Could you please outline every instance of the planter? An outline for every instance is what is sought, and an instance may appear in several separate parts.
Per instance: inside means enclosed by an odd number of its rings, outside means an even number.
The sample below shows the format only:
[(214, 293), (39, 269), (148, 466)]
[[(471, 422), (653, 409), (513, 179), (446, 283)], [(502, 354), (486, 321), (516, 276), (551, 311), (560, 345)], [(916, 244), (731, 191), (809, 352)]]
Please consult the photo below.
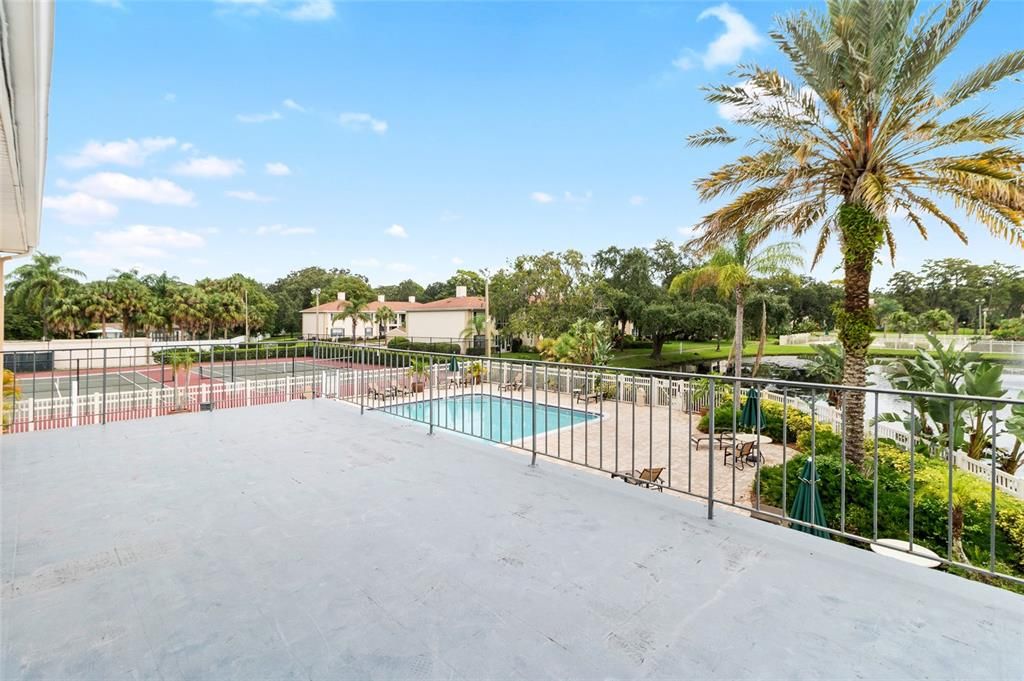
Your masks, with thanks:
[(423, 381), (413, 381), (411, 384), (411, 388), (412, 392), (416, 393), (420, 393), (424, 392), (425, 384)]

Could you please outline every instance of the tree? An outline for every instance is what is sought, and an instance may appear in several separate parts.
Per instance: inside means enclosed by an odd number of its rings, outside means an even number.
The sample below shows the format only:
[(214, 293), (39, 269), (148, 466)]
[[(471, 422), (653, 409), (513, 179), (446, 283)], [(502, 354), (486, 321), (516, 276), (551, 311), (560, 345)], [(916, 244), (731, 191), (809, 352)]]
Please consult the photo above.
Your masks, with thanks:
[(873, 308), (876, 326), (881, 328), (887, 332), (893, 315), (903, 311), (903, 307), (895, 298), (887, 296), (878, 296)]
[(360, 321), (367, 323), (372, 320), (372, 314), (366, 310), (369, 301), (364, 298), (347, 299), (347, 304), (342, 311), (337, 314), (340, 319), (347, 319), (351, 321), (352, 331), (352, 338), (354, 341), (357, 335), (358, 325)]
[(505, 330), (512, 335), (528, 335), (536, 337), (556, 337), (565, 332), (579, 319), (597, 321), (605, 316), (599, 302), (595, 277), (582, 253), (574, 250), (568, 250), (561, 253), (548, 252), (538, 255), (522, 255), (513, 260), (507, 284), (509, 290), (502, 303), (502, 308), (515, 310), (506, 321)]
[(172, 325), (177, 327), (195, 339), (206, 322), (205, 310), (207, 305), (206, 300), (207, 295), (201, 287), (184, 284), (180, 284), (170, 289), (166, 313)]
[(375, 293), (385, 295), (385, 299), (389, 301), (406, 301), (411, 297), (416, 297), (419, 302), (424, 298), (424, 287), (410, 279), (406, 279), (395, 285), (380, 286), (375, 289)]
[[(1024, 71), (1024, 50), (1011, 51), (955, 81), (943, 92), (936, 92), (934, 74), (981, 13), (986, 0), (958, 0), (933, 8), (916, 19), (916, 0), (832, 0), (826, 18), (807, 10), (781, 18), (771, 37), (790, 61), (799, 81), (795, 83), (775, 70), (752, 65), (734, 73), (744, 83), (707, 87), (707, 101), (736, 111), (735, 122), (754, 128), (748, 139), (754, 149), (695, 182), (702, 201), (739, 190), (739, 195), (701, 220), (698, 241), (706, 250), (733, 238), (745, 229), (752, 214), (765, 221), (760, 239), (779, 229), (800, 236), (819, 226), (816, 262), (831, 239), (838, 238), (843, 255), (845, 297), (836, 325), (845, 351), (844, 384), (864, 386), (873, 322), (869, 306), (871, 275), (877, 252), (885, 243), (893, 259), (897, 241), (887, 217), (897, 210), (926, 237), (925, 218), (938, 220), (966, 242), (965, 230), (933, 200), (937, 197), (956, 203), (973, 221), (1017, 246), (1024, 246), (1024, 152), (1008, 143), (1024, 134), (1024, 109), (993, 115), (982, 109), (960, 112), (975, 96)], [(856, 390), (848, 396), (845, 438), (850, 459), (858, 464), (864, 460), (864, 394)], [(689, 138), (694, 147), (730, 143), (739, 138), (719, 125)]]
[(391, 324), (397, 317), (396, 313), (389, 307), (385, 305), (380, 307), (376, 311), (375, 316), (379, 326), (379, 336), (386, 336), (389, 324)]
[(42, 334), (44, 338), (49, 336), (49, 319), (52, 306), (69, 290), (77, 284), (77, 279), (85, 277), (84, 273), (77, 269), (61, 266), (61, 257), (35, 252), (30, 263), (20, 266), (11, 273), (11, 291), (10, 296), (12, 305), (21, 307), (42, 320)]
[(721, 296), (733, 298), (735, 305), (735, 326), (733, 352), (734, 374), (739, 378), (742, 374), (742, 362), (744, 335), (744, 310), (747, 292), (757, 276), (775, 276), (788, 272), (789, 268), (802, 265), (802, 259), (797, 253), (799, 246), (793, 242), (782, 242), (754, 250), (760, 239), (757, 232), (740, 230), (728, 248), (719, 247), (706, 264), (678, 275), (671, 284), (671, 291), (678, 292), (688, 289), (692, 291), (705, 286), (715, 287)]
[(888, 318), (888, 327), (897, 332), (900, 339), (904, 333), (912, 332), (916, 329), (917, 321), (915, 317), (908, 312), (902, 310), (891, 313)]
[(466, 326), (462, 331), (460, 336), (464, 339), (473, 339), (473, 338), (486, 335), (488, 328), (488, 320), (482, 315), (478, 315), (474, 314), (468, 321)]
[(139, 278), (138, 271), (133, 269), (125, 272), (117, 272), (108, 279), (111, 284), (114, 301), (117, 307), (125, 337), (134, 337), (136, 317), (155, 303), (149, 289)]
[(935, 308), (918, 315), (916, 322), (918, 327), (927, 333), (935, 334), (940, 333), (952, 333), (955, 321), (952, 315), (948, 312), (944, 310)]
[(77, 332), (81, 330), (88, 322), (83, 310), (84, 297), (81, 292), (76, 290), (72, 293), (66, 294), (55, 303), (48, 313), (49, 326), (59, 333), (63, 334), (70, 338), (75, 338)]
[(99, 324), (102, 336), (106, 336), (108, 321), (119, 313), (112, 284), (108, 281), (94, 281), (85, 285), (83, 295), (83, 311), (88, 320), (94, 325)]
[[(326, 269), (318, 267), (307, 267), (290, 273), (267, 286), (267, 293), (276, 305), (276, 309), (272, 319), (266, 321), (265, 328), (271, 328), (275, 331), (298, 332), (301, 328), (301, 310), (313, 305), (316, 297), (310, 292), (315, 289), (321, 289), (321, 302), (329, 300), (335, 296), (338, 291), (352, 292), (361, 287), (369, 288), (365, 278), (346, 269)], [(357, 279), (361, 284), (356, 284)]]
[(704, 301), (698, 301), (683, 306), (683, 327), (680, 334), (692, 340), (699, 341), (717, 340), (719, 348), (722, 336), (727, 333), (732, 321), (728, 311), (720, 305)]

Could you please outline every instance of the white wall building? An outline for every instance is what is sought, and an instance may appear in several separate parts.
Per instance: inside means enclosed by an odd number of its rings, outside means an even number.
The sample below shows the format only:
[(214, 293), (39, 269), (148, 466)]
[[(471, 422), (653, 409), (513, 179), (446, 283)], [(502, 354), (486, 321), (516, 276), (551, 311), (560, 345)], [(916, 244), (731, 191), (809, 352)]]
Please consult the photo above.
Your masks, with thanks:
[[(407, 301), (386, 301), (382, 295), (363, 309), (370, 317), (369, 321), (360, 320), (356, 322), (355, 339), (404, 336), (416, 341), (429, 341), (446, 342), (460, 339), (473, 316), (484, 314), (485, 302), (483, 296), (466, 296), (466, 288), (459, 286), (455, 296), (427, 303), (418, 303), (413, 296)], [(350, 339), (353, 335), (352, 320), (344, 315), (351, 304), (346, 298), (346, 292), (339, 292), (337, 299), (302, 311), (302, 333), (304, 337)], [(385, 306), (393, 311), (397, 317), (384, 328), (376, 313)]]

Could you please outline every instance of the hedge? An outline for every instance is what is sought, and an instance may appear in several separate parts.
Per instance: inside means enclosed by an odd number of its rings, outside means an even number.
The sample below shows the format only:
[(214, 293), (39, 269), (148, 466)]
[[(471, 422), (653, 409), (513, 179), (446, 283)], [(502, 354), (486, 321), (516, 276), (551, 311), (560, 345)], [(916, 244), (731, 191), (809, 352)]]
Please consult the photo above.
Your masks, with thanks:
[[(915, 455), (914, 540), (944, 556), (946, 552), (948, 511), (948, 463), (923, 455)], [(892, 444), (878, 442), (878, 536), (905, 540), (909, 540), (909, 453)], [(954, 468), (954, 498), (964, 511), (963, 545), (965, 553), (972, 564), (985, 566), (989, 565), (990, 483), (969, 473)], [(1024, 577), (1024, 502), (997, 490), (996, 512), (996, 551), (998, 571)], [(869, 455), (863, 467), (846, 463), (846, 532), (868, 537), (873, 536), (872, 513), (874, 493), (873, 442), (869, 441), (865, 445)], [(815, 451), (815, 465), (821, 481), (819, 487), (828, 527), (839, 530), (841, 525), (841, 498), (842, 460), (839, 435), (818, 430)], [(760, 484), (761, 502), (781, 507), (783, 465), (762, 466)], [(786, 463), (787, 503), (791, 505), (800, 483), (799, 474), (809, 454), (797, 453)], [(809, 432), (801, 435), (797, 445), (798, 450), (809, 448)]]

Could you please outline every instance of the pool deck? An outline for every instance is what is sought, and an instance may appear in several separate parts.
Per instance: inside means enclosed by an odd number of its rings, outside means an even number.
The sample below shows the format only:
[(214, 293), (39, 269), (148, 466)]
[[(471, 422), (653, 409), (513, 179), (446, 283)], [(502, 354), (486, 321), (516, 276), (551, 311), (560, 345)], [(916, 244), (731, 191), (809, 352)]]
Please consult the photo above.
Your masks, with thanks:
[(2, 616), (2, 679), (479, 679), (679, 679), (1024, 679), (1024, 597), (726, 512), (708, 522), (703, 504), (618, 483), (587, 470), (542, 461), (533, 469), (526, 454), (443, 432), (428, 437), (425, 426), (324, 399), (279, 404), (2, 437)]

